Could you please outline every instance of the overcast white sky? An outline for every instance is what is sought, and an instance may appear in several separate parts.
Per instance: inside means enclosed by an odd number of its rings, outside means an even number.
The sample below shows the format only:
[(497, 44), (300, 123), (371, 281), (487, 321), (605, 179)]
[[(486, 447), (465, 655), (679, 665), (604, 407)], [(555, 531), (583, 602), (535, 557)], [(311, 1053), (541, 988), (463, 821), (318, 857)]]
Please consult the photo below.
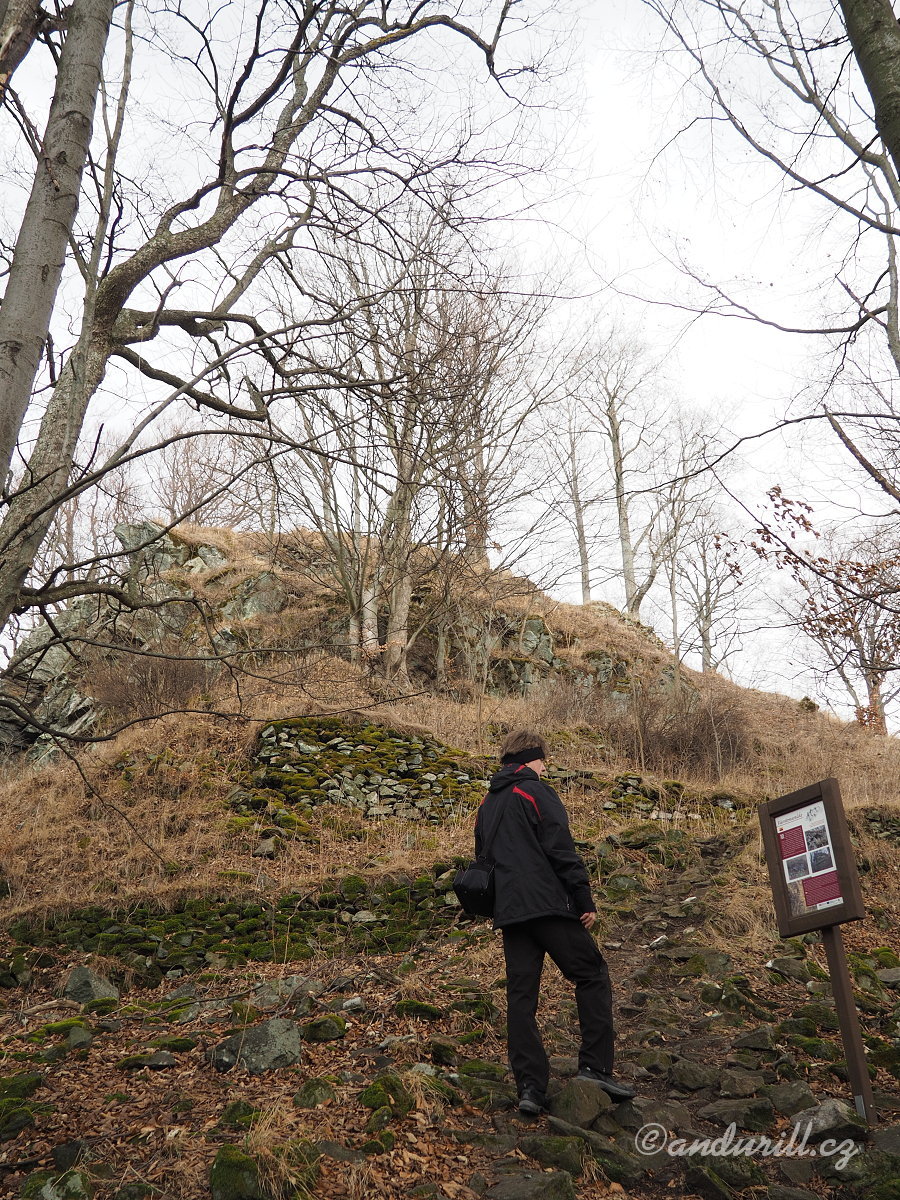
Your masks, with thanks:
[[(820, 270), (829, 248), (821, 236), (821, 209), (802, 195), (785, 199), (780, 179), (733, 139), (717, 137), (714, 146), (705, 127), (672, 144), (671, 137), (693, 112), (675, 73), (659, 55), (660, 29), (641, 0), (617, 0), (607, 4), (583, 3), (560, 89), (574, 97), (578, 112), (571, 117), (547, 114), (548, 129), (567, 129), (555, 174), (536, 183), (536, 191), (554, 195), (530, 217), (513, 223), (512, 241), (523, 263), (547, 263), (576, 296), (590, 297), (593, 311), (634, 328), (653, 353), (670, 353), (666, 371), (685, 406), (707, 410), (717, 425), (724, 414), (735, 436), (755, 435), (781, 417), (809, 377), (815, 375), (822, 352), (814, 340), (784, 335), (751, 322), (708, 316), (698, 320), (677, 305), (690, 305), (695, 289), (673, 264), (679, 256), (718, 281), (734, 281), (743, 296), (788, 324), (814, 324), (820, 302)], [(738, 457), (732, 481), (752, 509), (774, 482), (816, 504), (821, 515), (840, 515), (842, 502), (854, 509), (861, 498), (846, 480), (849, 476), (840, 453), (815, 431), (788, 439), (779, 434), (749, 444)], [(734, 673), (741, 681), (802, 695), (814, 685), (789, 650), (790, 639), (763, 632), (750, 639)], [(557, 589), (561, 598), (577, 599), (574, 587)], [(606, 598), (622, 603), (613, 583)]]
[[(529, 231), (532, 248), (550, 246), (549, 258), (565, 262), (573, 291), (594, 292), (596, 308), (638, 329), (648, 346), (660, 352), (673, 348), (667, 370), (684, 405), (705, 409), (739, 436), (755, 435), (788, 413), (792, 401), (819, 369), (827, 350), (818, 339), (780, 333), (755, 323), (710, 315), (697, 319), (676, 306), (690, 303), (697, 290), (673, 264), (680, 255), (708, 277), (733, 284), (741, 296), (773, 318), (790, 325), (816, 325), (823, 301), (821, 285), (830, 271), (822, 205), (801, 194), (786, 195), (780, 178), (733, 137), (717, 134), (714, 145), (705, 126), (673, 144), (670, 137), (695, 111), (681, 81), (659, 55), (660, 29), (641, 0), (616, 0), (616, 4), (592, 5), (581, 15), (574, 62), (582, 104), (565, 149), (570, 181), (552, 207), (548, 227)], [(733, 485), (754, 510), (774, 483), (814, 504), (818, 521), (881, 507), (855, 483), (845, 456), (815, 428), (753, 441), (737, 455)], [(796, 633), (763, 631), (745, 639), (746, 651), (731, 667), (741, 682), (797, 695), (814, 694), (815, 683), (802, 658)], [(784, 591), (784, 577), (773, 573), (767, 599)], [(554, 589), (561, 598), (578, 599), (574, 576), (570, 585)], [(607, 599), (622, 604), (615, 582), (604, 591)]]

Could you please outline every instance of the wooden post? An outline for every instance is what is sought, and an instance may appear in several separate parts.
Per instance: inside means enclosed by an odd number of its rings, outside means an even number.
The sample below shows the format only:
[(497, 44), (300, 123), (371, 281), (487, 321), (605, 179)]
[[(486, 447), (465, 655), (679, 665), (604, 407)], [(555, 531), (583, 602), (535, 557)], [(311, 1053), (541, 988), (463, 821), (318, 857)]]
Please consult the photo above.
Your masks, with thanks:
[(821, 935), (825, 949), (836, 1010), (840, 1028), (854, 1101), (857, 1113), (870, 1124), (874, 1124), (877, 1118), (850, 974), (839, 924), (821, 929)]
[(863, 919), (866, 915), (850, 836), (836, 779), (827, 779), (782, 797), (764, 802), (758, 809), (779, 932), (783, 938), (798, 937), (815, 930), (820, 931), (827, 955), (833, 994), (856, 1112), (871, 1124), (877, 1119), (850, 974), (840, 931), (841, 923)]

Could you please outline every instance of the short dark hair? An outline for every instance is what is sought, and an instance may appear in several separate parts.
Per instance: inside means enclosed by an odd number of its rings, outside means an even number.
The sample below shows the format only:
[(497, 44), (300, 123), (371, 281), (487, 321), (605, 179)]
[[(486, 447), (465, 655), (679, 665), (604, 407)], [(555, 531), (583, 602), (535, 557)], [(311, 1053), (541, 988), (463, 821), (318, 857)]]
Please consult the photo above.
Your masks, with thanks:
[(501, 760), (510, 755), (519, 754), (525, 750), (533, 748), (537, 751), (533, 757), (546, 760), (549, 756), (549, 749), (546, 741), (542, 735), (532, 730), (523, 729), (513, 731), (507, 734), (500, 747), (500, 756)]

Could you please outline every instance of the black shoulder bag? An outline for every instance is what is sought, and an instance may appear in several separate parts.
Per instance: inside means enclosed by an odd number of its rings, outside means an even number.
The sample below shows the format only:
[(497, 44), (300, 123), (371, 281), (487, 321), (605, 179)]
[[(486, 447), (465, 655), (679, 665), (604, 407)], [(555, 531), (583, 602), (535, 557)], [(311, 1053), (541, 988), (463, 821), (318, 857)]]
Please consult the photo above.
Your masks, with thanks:
[(453, 889), (465, 913), (471, 916), (492, 917), (494, 913), (495, 895), (494, 864), (490, 856), (490, 851), (506, 806), (499, 806), (500, 810), (489, 835), (484, 836), (482, 852), (466, 867), (458, 871), (453, 882)]

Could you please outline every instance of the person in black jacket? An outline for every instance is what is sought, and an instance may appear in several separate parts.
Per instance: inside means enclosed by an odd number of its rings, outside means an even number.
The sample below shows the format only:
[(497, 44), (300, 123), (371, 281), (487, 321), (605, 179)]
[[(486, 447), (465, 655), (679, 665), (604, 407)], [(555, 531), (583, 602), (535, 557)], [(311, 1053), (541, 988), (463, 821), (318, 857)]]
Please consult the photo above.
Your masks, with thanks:
[(632, 1098), (635, 1091), (612, 1078), (614, 1037), (611, 990), (606, 962), (589, 932), (597, 917), (587, 871), (574, 846), (565, 809), (555, 791), (541, 780), (548, 754), (545, 739), (531, 730), (509, 733), (501, 747), (501, 769), (495, 774), (476, 818), (475, 855), (485, 852), (494, 864), (495, 898), (494, 927), (502, 932), (507, 976), (508, 1046), (510, 1065), (517, 1084), (520, 1111), (536, 1116), (544, 1108), (550, 1068), (535, 1020), (544, 955), (548, 953), (565, 977), (574, 984), (581, 1036), (578, 1077), (595, 1082), (616, 1101)]

